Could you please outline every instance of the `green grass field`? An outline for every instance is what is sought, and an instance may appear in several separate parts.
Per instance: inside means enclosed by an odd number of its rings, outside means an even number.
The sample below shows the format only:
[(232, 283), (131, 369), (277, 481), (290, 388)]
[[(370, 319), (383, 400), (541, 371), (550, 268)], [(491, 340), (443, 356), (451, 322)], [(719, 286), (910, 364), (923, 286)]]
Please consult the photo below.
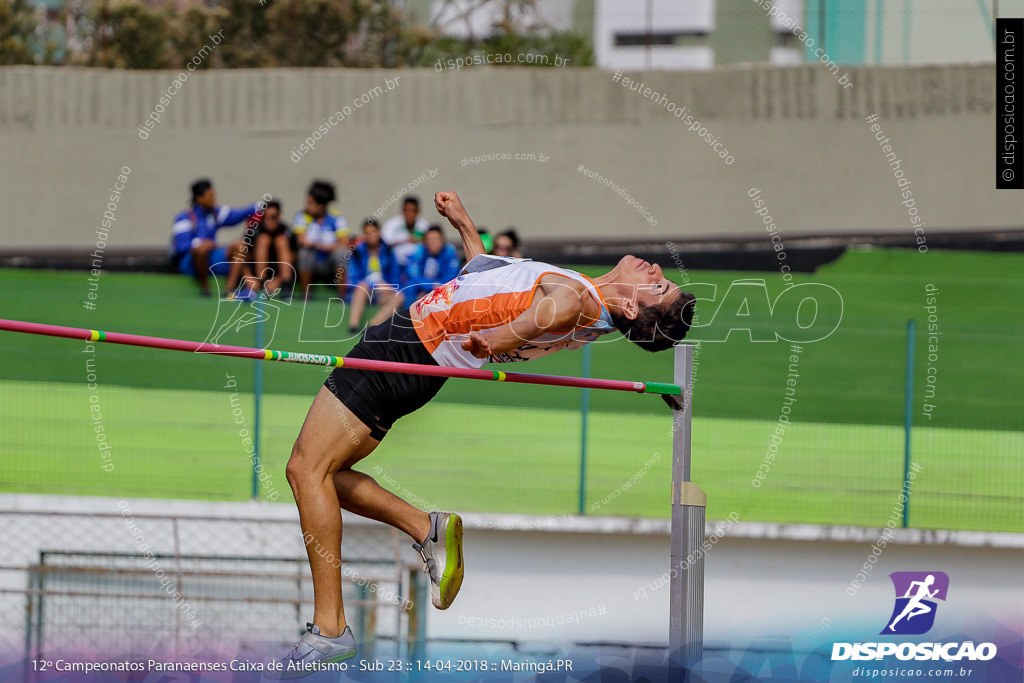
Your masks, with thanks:
[[(709, 517), (722, 518), (735, 511), (743, 520), (878, 525), (889, 519), (902, 484), (905, 324), (910, 316), (919, 320), (913, 459), (922, 466), (911, 501), (911, 524), (924, 527), (1024, 530), (1020, 507), (1024, 486), (1024, 401), (1017, 389), (1023, 381), (1024, 329), (1014, 315), (1021, 309), (1007, 293), (1024, 283), (1024, 257), (999, 254), (857, 251), (799, 281), (828, 283), (843, 295), (843, 323), (828, 339), (803, 346), (791, 426), (761, 487), (752, 487), (782, 405), (790, 345), (752, 342), (735, 331), (728, 341), (702, 343), (695, 390), (694, 478), (709, 494)], [(95, 443), (82, 342), (0, 333), (4, 364), (0, 377), (0, 491), (244, 500), (251, 492), (251, 466), (232, 411), (227, 375), (236, 378), (246, 428), (252, 429), (252, 362), (98, 344), (93, 368), (113, 470), (104, 472)], [(580, 391), (452, 380), (431, 406), (403, 420), (362, 468), (417, 505), (464, 510), (561, 514), (576, 511), (579, 474)], [(217, 319), (217, 302), (198, 298), (190, 281), (170, 275), (102, 274), (95, 311), (82, 308), (88, 287), (85, 273), (4, 270), (0, 282), (8, 293), (0, 317), (201, 340)], [(656, 397), (592, 391), (585, 510), (590, 514), (661, 516), (667, 515), (671, 416)], [(291, 500), (282, 467), (309, 403), (325, 374), (322, 369), (265, 363), (262, 450), (269, 479), (261, 491)], [(279, 307), (273, 327), (272, 348), (344, 354), (353, 342), (338, 342), (339, 308), (324, 301)], [(669, 381), (671, 354), (647, 354), (622, 341), (593, 346), (593, 376)], [(939, 336), (933, 418), (921, 416), (928, 356), (923, 288), (929, 282), (938, 290)], [(772, 298), (783, 289), (779, 275), (690, 271), (690, 281), (717, 284), (722, 295), (734, 279), (764, 278)], [(581, 354), (562, 353), (530, 364), (530, 372), (579, 375)], [(220, 341), (253, 346), (250, 328)], [(761, 318), (750, 321), (756, 331), (774, 323), (784, 334), (789, 327)], [(693, 337), (716, 335), (712, 327)]]
[[(133, 387), (108, 387), (101, 390), (102, 422), (109, 435), (111, 470), (103, 471), (91, 424), (81, 418), (91, 392), (84, 386), (5, 381), (3, 394), (17, 399), (0, 401), (3, 452), (24, 455), (4, 461), (4, 486), (6, 490), (79, 494), (244, 500), (251, 494), (251, 466), (240, 430), (252, 428), (252, 395), (238, 396), (234, 405), (243, 408), (244, 424), (235, 425), (230, 392), (164, 390), (160, 400), (179, 409), (154, 415), (150, 391)], [(406, 418), (361, 468), (419, 507), (561, 515), (577, 510), (579, 465), (579, 415), (573, 411), (508, 407), (498, 425), (493, 407), (439, 403)], [(721, 519), (736, 511), (743, 520), (784, 521), (804, 520), (830, 524), (884, 525), (897, 501), (902, 472), (903, 429), (889, 426), (798, 423), (786, 434), (783, 452), (756, 491), (750, 487), (774, 424), (750, 420), (696, 418), (693, 426), (694, 477), (709, 494), (709, 516)], [(914, 484), (911, 519), (921, 525), (946, 528), (1019, 529), (1020, 477), (1006, 477), (1007, 472), (1020, 472), (1024, 432), (921, 428), (914, 433), (922, 469)], [(671, 464), (670, 420), (666, 416), (598, 413), (590, 421), (586, 513), (664, 517)], [(272, 395), (265, 397), (264, 464), (269, 477), (261, 486), (262, 496), (291, 501), (283, 470), (291, 445), (309, 403), (308, 397)], [(987, 491), (985, 496), (968, 495), (973, 484)]]

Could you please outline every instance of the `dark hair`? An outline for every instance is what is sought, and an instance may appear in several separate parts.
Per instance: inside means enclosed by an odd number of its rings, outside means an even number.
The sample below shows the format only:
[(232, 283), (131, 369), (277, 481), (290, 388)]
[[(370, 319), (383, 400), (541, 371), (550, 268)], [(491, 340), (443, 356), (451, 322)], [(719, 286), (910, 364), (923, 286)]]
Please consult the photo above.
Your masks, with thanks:
[(513, 249), (518, 248), (520, 241), (516, 231), (514, 227), (510, 227), (503, 232), (499, 233), (496, 237), (507, 237), (511, 240)]
[(336, 197), (334, 185), (328, 181), (320, 180), (314, 180), (311, 184), (307, 193), (313, 200), (317, 204), (322, 205), (326, 205), (335, 200)]
[(198, 178), (191, 184), (190, 188), (192, 196), (192, 200), (194, 201), (203, 195), (213, 186), (212, 181), (208, 178)]
[(268, 209), (272, 208), (276, 208), (280, 213), (282, 209), (280, 202), (275, 199), (270, 200), (272, 201), (267, 202), (264, 208), (264, 213)]
[(424, 236), (432, 232), (436, 232), (441, 235), (442, 238), (444, 238), (444, 232), (442, 226), (438, 224), (431, 224), (428, 228), (424, 233)]
[(370, 225), (380, 228), (380, 224), (375, 218), (371, 217), (366, 217), (361, 225), (364, 227)]
[(418, 208), (420, 204), (420, 201), (418, 197), (414, 195), (406, 195), (403, 200), (403, 208), (405, 204), (412, 204)]
[(663, 302), (653, 306), (642, 306), (635, 318), (631, 320), (620, 314), (612, 313), (613, 324), (629, 341), (652, 353), (670, 348), (676, 343), (684, 339), (691, 325), (695, 306), (695, 297), (692, 293), (684, 292), (680, 289), (680, 295), (667, 304)]

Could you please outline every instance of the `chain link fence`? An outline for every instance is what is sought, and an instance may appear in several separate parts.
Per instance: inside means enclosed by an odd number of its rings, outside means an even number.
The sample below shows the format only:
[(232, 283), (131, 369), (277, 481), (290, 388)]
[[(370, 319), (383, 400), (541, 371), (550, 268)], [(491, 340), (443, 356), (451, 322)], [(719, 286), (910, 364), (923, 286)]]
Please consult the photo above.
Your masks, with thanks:
[[(52, 513), (0, 510), (0, 544), (5, 550), (0, 569), (0, 648), (9, 653), (24, 652), (27, 659), (62, 657), (146, 657), (168, 659), (185, 652), (229, 653), (254, 659), (285, 654), (312, 617), (312, 585), (304, 546), (296, 520), (135, 514), (126, 500), (120, 502), (120, 512)], [(420, 565), (411, 563), (397, 532), (379, 525), (346, 527), (343, 558), (339, 560), (347, 619), (358, 636), (362, 656), (407, 657), (422, 636), (424, 606), (428, 601)]]

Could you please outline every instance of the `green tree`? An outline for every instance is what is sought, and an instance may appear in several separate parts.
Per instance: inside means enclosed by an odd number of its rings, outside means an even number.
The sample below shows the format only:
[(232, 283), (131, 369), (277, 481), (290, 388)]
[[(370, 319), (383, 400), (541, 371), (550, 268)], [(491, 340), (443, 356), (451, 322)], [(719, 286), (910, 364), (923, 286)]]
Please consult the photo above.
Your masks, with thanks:
[(321, 66), (382, 67), (400, 66), (406, 63), (407, 43), (415, 37), (405, 26), (402, 13), (389, 3), (376, 0), (267, 0), (268, 30), (265, 43), (279, 65), (310, 67)]
[(489, 38), (484, 45), (485, 51), (494, 54), (502, 53), (547, 55), (546, 63), (534, 63), (535, 66), (557, 66), (557, 58), (570, 61), (560, 63), (575, 66), (590, 66), (594, 64), (593, 50), (590, 41), (581, 35), (573, 32), (553, 32), (546, 34), (532, 34), (502, 33)]
[(25, 64), (35, 63), (35, 56), (32, 46), (37, 27), (37, 23), (34, 11), (28, 0), (0, 0), (0, 65)]
[(145, 69), (163, 68), (170, 65), (170, 18), (168, 10), (162, 6), (150, 6), (138, 0), (100, 0), (89, 7), (78, 27), (83, 46), (81, 61), (87, 65), (114, 68)]
[(343, 3), (332, 0), (280, 0), (269, 4), (267, 11), (270, 29), (265, 37), (266, 48), (278, 65), (308, 67), (331, 66), (348, 66), (347, 51), (348, 42), (358, 28), (364, 5), (369, 4), (359, 0)]
[(441, 60), (468, 58), (474, 55), (511, 55), (514, 61), (518, 55), (530, 54), (547, 57), (527, 62), (492, 61), (491, 66), (530, 66), (537, 67), (565, 65), (572, 66), (590, 66), (594, 64), (593, 50), (590, 41), (581, 35), (570, 32), (558, 32), (545, 35), (526, 35), (503, 33), (480, 41), (447, 36), (442, 36), (429, 41), (418, 51), (412, 54), (408, 62), (411, 66), (431, 67)]
[(237, 38), (233, 35), (228, 39), (229, 10), (225, 8), (212, 7), (196, 2), (191, 2), (169, 22), (168, 33), (172, 49), (171, 61), (176, 68), (184, 65), (196, 57), (200, 50), (212, 43), (211, 36), (223, 30), (222, 41), (215, 49), (205, 54), (200, 63), (196, 64), (195, 68), (201, 70), (224, 65), (223, 50)]
[(267, 48), (268, 36), (273, 29), (268, 16), (270, 1), (246, 0), (223, 0), (219, 5), (219, 9), (224, 15), (221, 19), (221, 23), (215, 30), (223, 29), (225, 40), (218, 49), (219, 63), (226, 67), (241, 68), (264, 68), (284, 65), (277, 63), (275, 56)]
[[(538, 0), (485, 0), (475, 4), (469, 3), (468, 14), (476, 11), (491, 12), (497, 7), (498, 14), (488, 36), (482, 38), (473, 36), (465, 38), (437, 35), (423, 47), (411, 63), (420, 66), (432, 66), (440, 59), (444, 60), (489, 55), (512, 55), (512, 61), (492, 59), (487, 62), (496, 66), (590, 66), (594, 64), (593, 48), (589, 38), (575, 31), (557, 31), (543, 20), (537, 8)], [(434, 27), (437, 32), (456, 26), (461, 21), (449, 17), (444, 24)], [(527, 62), (516, 61), (518, 56), (527, 54), (547, 58), (533, 59)]]

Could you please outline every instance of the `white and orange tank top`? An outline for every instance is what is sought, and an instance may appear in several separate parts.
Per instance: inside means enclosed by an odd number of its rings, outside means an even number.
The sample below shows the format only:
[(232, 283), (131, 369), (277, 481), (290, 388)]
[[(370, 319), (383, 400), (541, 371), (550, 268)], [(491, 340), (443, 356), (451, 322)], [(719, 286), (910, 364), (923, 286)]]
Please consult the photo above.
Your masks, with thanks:
[[(481, 254), (465, 265), (455, 279), (436, 288), (413, 305), (410, 312), (417, 334), (438, 365), (446, 367), (478, 368), (488, 362), (506, 362), (525, 361), (565, 349), (577, 349), (605, 334), (615, 330), (610, 313), (596, 285), (586, 276), (574, 271), (531, 260)], [(470, 332), (492, 329), (512, 322), (530, 307), (536, 289), (542, 276), (556, 274), (583, 284), (602, 310), (599, 319), (590, 323), (549, 331), (511, 351), (481, 359), (462, 349), (462, 342)]]

